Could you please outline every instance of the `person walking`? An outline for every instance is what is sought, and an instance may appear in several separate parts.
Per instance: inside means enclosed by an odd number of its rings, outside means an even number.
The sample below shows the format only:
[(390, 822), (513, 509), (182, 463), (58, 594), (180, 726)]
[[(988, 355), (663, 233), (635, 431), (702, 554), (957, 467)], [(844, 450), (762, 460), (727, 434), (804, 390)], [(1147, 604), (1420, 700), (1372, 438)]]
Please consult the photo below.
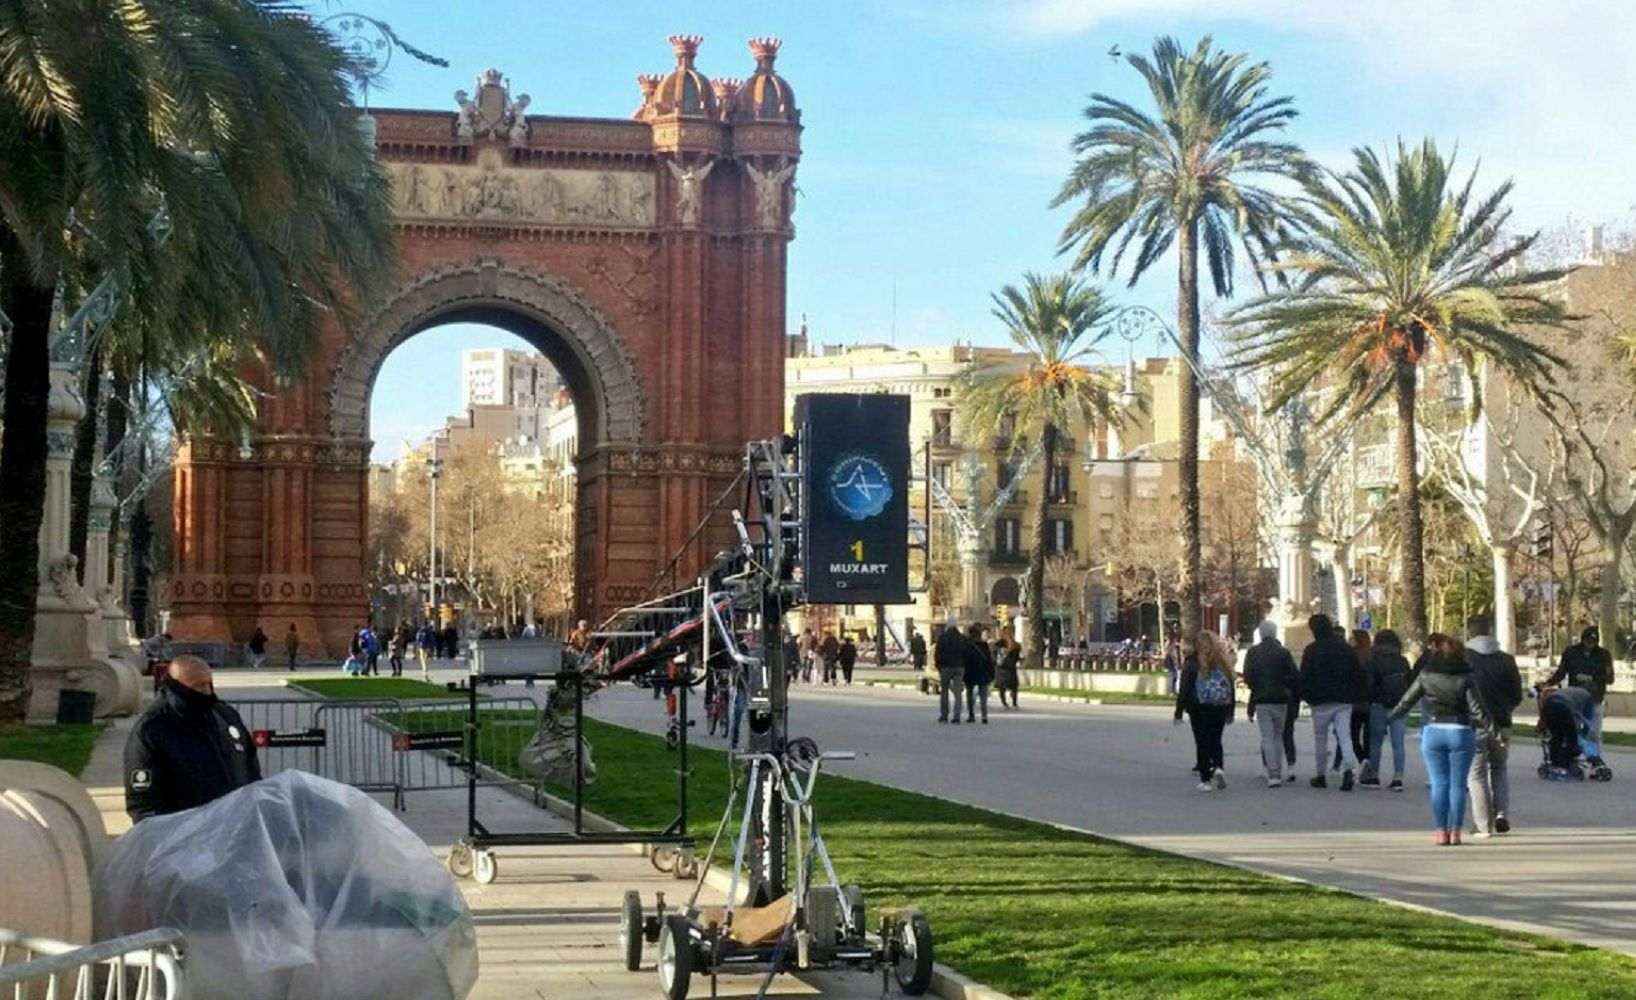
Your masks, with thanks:
[(1348, 643), (1356, 660), (1354, 675), (1352, 710), (1348, 729), (1355, 759), (1360, 762), (1360, 770), (1368, 765), (1369, 741), (1369, 724), (1371, 697), (1368, 667), (1372, 650), (1372, 639), (1369, 631), (1359, 628), (1350, 630)]
[(1174, 695), (1178, 693), (1178, 685), (1180, 672), (1182, 668), (1183, 660), (1179, 639), (1173, 638), (1167, 643), (1164, 659), (1164, 663), (1167, 673), (1168, 693)]
[(442, 629), (442, 634), (446, 658), (455, 659), (459, 657), (459, 631), (455, 623), (451, 622)]
[(295, 672), (300, 648), (300, 641), (296, 626), (293, 621), (289, 626), (285, 636), (285, 648), (287, 656), (288, 672)]
[(1508, 749), (1512, 733), (1513, 712), (1523, 701), (1522, 677), (1514, 657), (1501, 649), (1486, 617), (1473, 620), (1472, 631), (1477, 633), (1468, 642), (1466, 659), (1471, 668), (1472, 683), (1493, 723), (1494, 734), (1477, 734), (1468, 781), (1473, 833), (1478, 839), (1509, 833), (1512, 827), (1509, 817)]
[(928, 660), (928, 649), (924, 635), (910, 626), (909, 631), (909, 650), (912, 667), (917, 677), (924, 676)]
[(365, 675), (378, 676), (378, 663), (381, 652), (381, 645), (379, 636), (371, 626), (366, 625), (360, 635), (360, 642), (365, 662)]
[(1009, 694), (1009, 708), (1016, 710), (1020, 707), (1018, 703), (1018, 694), (1020, 686), (1020, 645), (1013, 639), (1002, 634), (994, 643), (995, 675), (995, 687), (998, 692), (1002, 707), (1006, 708)]
[(429, 681), (429, 660), (435, 653), (435, 638), (430, 623), (422, 623), (416, 633), (416, 651), (423, 681)]
[(840, 645), (832, 629), (826, 629), (818, 645), (818, 654), (821, 664), (821, 683), (833, 685), (838, 665)]
[(816, 655), (816, 639), (810, 627), (803, 630), (797, 644), (798, 664), (798, 675), (802, 683), (811, 683), (813, 675), (813, 661)]
[(1278, 787), (1283, 784), (1283, 739), (1287, 717), (1293, 703), (1298, 705), (1299, 689), (1299, 673), (1293, 657), (1277, 638), (1277, 625), (1268, 619), (1258, 626), (1259, 642), (1247, 651), (1243, 673), (1244, 681), (1249, 690), (1247, 718), (1258, 725), (1262, 760), (1268, 787)]
[(1421, 749), (1430, 781), (1430, 804), (1434, 827), (1434, 843), (1441, 847), (1461, 845), (1467, 789), (1466, 785), (1476, 747), (1477, 730), (1494, 739), (1500, 736), (1472, 680), (1472, 672), (1460, 643), (1447, 636), (1439, 636), (1423, 667), (1390, 715), (1397, 719), (1407, 715), (1424, 696), (1428, 703), (1429, 716), (1421, 730)]
[[(933, 663), (939, 677), (939, 723), (959, 724), (961, 720), (961, 705), (964, 688), (966, 638), (961, 633), (952, 613), (941, 632), (936, 639), (933, 652)], [(950, 710), (951, 697), (953, 704), (953, 714), (951, 719)]]
[[(966, 720), (968, 724), (975, 721), (976, 710), (980, 708), (982, 724), (988, 724), (988, 699), (990, 687), (994, 678), (994, 665), (993, 656), (985, 635), (986, 627), (980, 623), (973, 623), (968, 627), (963, 676), (966, 704)], [(955, 711), (959, 711), (957, 703)]]
[(252, 669), (260, 669), (266, 660), (269, 641), (269, 638), (258, 623), (247, 645)]
[(390, 676), (395, 677), (401, 677), (403, 669), (405, 638), (402, 628), (392, 629), (389, 634), (388, 643), (388, 653)]
[(1198, 792), (1220, 791), (1226, 788), (1222, 734), (1234, 711), (1236, 680), (1224, 646), (1213, 633), (1202, 629), (1197, 635), (1194, 651), (1184, 659), (1178, 683), (1174, 721), (1179, 724), (1185, 711), (1189, 718), (1195, 743), (1196, 760), (1194, 769), (1199, 777)]
[(1600, 746), (1602, 742), (1602, 707), (1608, 686), (1614, 681), (1612, 656), (1608, 649), (1600, 646), (1600, 629), (1591, 625), (1583, 630), (1579, 642), (1565, 649), (1558, 667), (1546, 681), (1545, 686), (1552, 687), (1562, 684), (1587, 690), (1592, 694), (1594, 703), (1597, 707), (1592, 725), (1592, 739)]
[(853, 673), (858, 654), (858, 647), (850, 634), (844, 633), (837, 652), (837, 659), (844, 682), (849, 687), (852, 683)]
[(1315, 614), (1307, 620), (1314, 639), (1303, 652), (1299, 674), (1299, 688), (1302, 699), (1312, 708), (1313, 727), (1317, 774), (1309, 781), (1312, 788), (1327, 788), (1325, 769), (1328, 763), (1328, 735), (1333, 730), (1340, 745), (1344, 767), (1341, 790), (1350, 791), (1354, 788), (1355, 770), (1359, 766), (1350, 741), (1350, 717), (1357, 684), (1358, 665), (1354, 653), (1325, 614)]
[(1402, 653), (1400, 637), (1390, 629), (1381, 632), (1374, 638), (1369, 661), (1370, 705), (1369, 750), (1360, 785), (1368, 789), (1377, 789), (1381, 786), (1380, 775), (1385, 740), (1390, 736), (1393, 756), (1393, 772), (1389, 789), (1402, 793), (1406, 756), (1405, 742), (1406, 720), (1390, 716), (1392, 711), (1409, 687), (1410, 667)]

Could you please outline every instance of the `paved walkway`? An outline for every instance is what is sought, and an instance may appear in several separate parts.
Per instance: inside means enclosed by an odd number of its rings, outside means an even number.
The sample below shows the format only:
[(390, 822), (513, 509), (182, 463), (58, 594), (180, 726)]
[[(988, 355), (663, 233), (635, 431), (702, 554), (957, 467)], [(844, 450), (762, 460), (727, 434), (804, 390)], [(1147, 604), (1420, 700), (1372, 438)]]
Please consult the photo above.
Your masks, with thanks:
[[(1232, 784), (1224, 794), (1195, 792), (1188, 727), (1172, 727), (1169, 709), (1144, 706), (1088, 706), (1035, 700), (1013, 715), (992, 705), (992, 725), (937, 725), (935, 700), (909, 691), (881, 687), (797, 688), (792, 692), (792, 729), (829, 749), (858, 751), (857, 762), (836, 765), (836, 772), (1165, 849), (1435, 909), (1497, 925), (1539, 932), (1636, 954), (1636, 815), (1629, 789), (1636, 776), (1636, 753), (1611, 751), (1614, 783), (1547, 783), (1534, 776), (1540, 756), (1535, 740), (1518, 739), (1512, 749), (1513, 834), (1454, 850), (1431, 846), (1429, 811), (1416, 739), (1409, 738), (1408, 792), (1313, 790), (1305, 782), (1313, 773), (1310, 725), (1301, 722), (1299, 784), (1274, 790), (1263, 786), (1254, 729), (1240, 718), (1226, 733), (1227, 771)], [(663, 721), (647, 693), (622, 687), (603, 692), (588, 706), (591, 715), (658, 732)]]
[[(658, 996), (658, 980), (653, 968), (655, 946), (646, 946), (645, 966), (636, 974), (624, 970), (618, 937), (619, 909), (626, 889), (638, 889), (646, 908), (652, 908), (656, 891), (673, 903), (684, 901), (691, 885), (655, 871), (641, 855), (620, 846), (559, 848), (511, 848), (498, 851), (498, 878), (488, 887), (469, 881), (458, 882), (473, 912), (478, 931), (481, 978), (471, 996), (477, 1000), (636, 1000)], [(125, 718), (105, 731), (83, 776), (112, 834), (122, 834), (130, 825), (123, 811), (122, 749), (132, 721)], [(438, 854), (438, 864), (466, 828), (465, 790), (412, 793), (400, 818)], [(771, 997), (818, 996), (843, 1000), (879, 1000), (880, 980), (863, 974), (819, 974), (802, 977), (779, 976), (766, 994)], [(483, 788), (480, 792), (479, 813), (491, 830), (514, 832), (566, 830), (563, 820), (505, 792)], [(257, 688), (240, 672), (224, 672), (223, 694), (231, 699), (288, 694), (282, 690)], [(760, 977), (723, 977), (719, 994), (724, 997), (754, 997)], [(693, 996), (709, 996), (709, 981), (696, 976), (692, 990)], [(701, 899), (719, 905), (722, 896), (707, 886)], [(388, 795), (375, 798), (390, 807)]]

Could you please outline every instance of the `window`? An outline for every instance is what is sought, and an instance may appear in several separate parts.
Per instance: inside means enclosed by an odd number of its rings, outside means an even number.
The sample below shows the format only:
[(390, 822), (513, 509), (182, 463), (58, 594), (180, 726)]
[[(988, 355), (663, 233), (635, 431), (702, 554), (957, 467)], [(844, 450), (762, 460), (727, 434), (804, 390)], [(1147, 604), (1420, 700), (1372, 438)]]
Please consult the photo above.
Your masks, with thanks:
[(1046, 522), (1047, 535), (1046, 540), (1046, 549), (1048, 554), (1053, 555), (1070, 554), (1073, 550), (1073, 522), (1068, 519), (1051, 519)]
[(934, 446), (947, 447), (952, 444), (952, 410), (936, 410), (931, 413), (932, 421), (932, 442)]
[(938, 387), (933, 389), (933, 398), (950, 398), (952, 394), (952, 390), (948, 387)]
[(1010, 486), (1016, 475), (1016, 468), (1013, 463), (1001, 462), (996, 465), (996, 486), (997, 490), (1003, 490)]
[(994, 522), (995, 537), (994, 546), (996, 554), (1003, 555), (1017, 555), (1020, 551), (1020, 519), (1013, 517), (1001, 517)]
[(933, 462), (932, 469), (932, 477), (936, 483), (946, 489), (949, 487), (949, 483), (951, 467), (951, 463), (947, 461)]
[(1052, 502), (1067, 502), (1069, 498), (1070, 486), (1070, 470), (1067, 464), (1058, 464), (1053, 468), (1048, 483), (1049, 497)]

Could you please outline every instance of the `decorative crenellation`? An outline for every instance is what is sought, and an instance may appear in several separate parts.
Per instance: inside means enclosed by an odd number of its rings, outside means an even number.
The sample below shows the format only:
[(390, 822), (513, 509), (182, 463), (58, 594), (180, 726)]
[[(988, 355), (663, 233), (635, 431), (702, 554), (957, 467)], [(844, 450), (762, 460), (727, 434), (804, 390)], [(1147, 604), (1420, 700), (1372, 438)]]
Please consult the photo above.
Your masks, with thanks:
[(641, 95), (641, 103), (633, 113), (632, 118), (639, 121), (645, 121), (650, 119), (654, 112), (654, 101), (656, 91), (663, 78), (657, 74), (638, 74), (636, 78)]

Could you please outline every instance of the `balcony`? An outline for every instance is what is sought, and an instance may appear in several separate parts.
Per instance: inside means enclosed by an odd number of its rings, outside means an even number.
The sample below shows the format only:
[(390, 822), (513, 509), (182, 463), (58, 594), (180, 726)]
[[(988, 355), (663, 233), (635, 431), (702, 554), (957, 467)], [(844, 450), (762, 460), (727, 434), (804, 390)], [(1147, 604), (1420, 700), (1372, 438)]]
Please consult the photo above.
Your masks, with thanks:
[(1029, 490), (1024, 489), (1018, 489), (1003, 506), (1007, 508), (1020, 507), (1026, 507), (1028, 503)]
[(1027, 552), (1021, 549), (1011, 550), (997, 550), (990, 552), (988, 563), (991, 567), (1012, 569), (1026, 566), (1030, 560)]
[(1078, 504), (1079, 500), (1077, 491), (1071, 489), (1065, 490), (1055, 491), (1048, 497), (1048, 502), (1053, 505), (1073, 506)]

